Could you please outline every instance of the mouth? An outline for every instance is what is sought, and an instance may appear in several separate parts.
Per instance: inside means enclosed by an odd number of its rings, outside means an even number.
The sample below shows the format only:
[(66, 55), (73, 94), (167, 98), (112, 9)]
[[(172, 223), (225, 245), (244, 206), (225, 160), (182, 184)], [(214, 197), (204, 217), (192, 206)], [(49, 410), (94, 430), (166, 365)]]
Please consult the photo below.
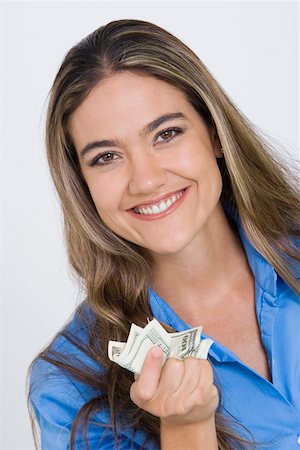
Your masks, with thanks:
[(160, 218), (161, 217), (169, 214), (177, 208), (182, 201), (186, 194), (188, 187), (181, 190), (171, 194), (165, 197), (159, 201), (155, 203), (139, 205), (127, 211), (136, 216), (139, 216), (139, 218), (148, 219)]

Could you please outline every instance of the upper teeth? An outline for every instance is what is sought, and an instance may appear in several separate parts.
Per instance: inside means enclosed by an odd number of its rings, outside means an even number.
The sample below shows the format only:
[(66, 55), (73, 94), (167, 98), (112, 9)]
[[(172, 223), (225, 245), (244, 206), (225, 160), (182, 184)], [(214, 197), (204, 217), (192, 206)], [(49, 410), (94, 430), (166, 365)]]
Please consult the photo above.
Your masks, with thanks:
[(166, 200), (164, 200), (157, 204), (151, 205), (153, 206), (138, 207), (134, 208), (134, 212), (135, 212), (139, 214), (157, 214), (162, 212), (169, 208), (173, 203), (183, 195), (183, 191), (178, 192), (180, 193), (175, 194), (171, 197), (170, 197)]

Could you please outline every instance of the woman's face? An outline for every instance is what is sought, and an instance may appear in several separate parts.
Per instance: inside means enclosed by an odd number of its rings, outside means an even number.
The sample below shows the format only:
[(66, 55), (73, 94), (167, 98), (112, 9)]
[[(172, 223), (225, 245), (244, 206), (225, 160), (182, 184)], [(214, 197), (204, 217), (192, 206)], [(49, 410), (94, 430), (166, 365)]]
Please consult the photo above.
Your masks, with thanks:
[(118, 235), (147, 249), (154, 254), (167, 254), (179, 252), (194, 242), (208, 227), (219, 202), (222, 186), (221, 176), (215, 158), (221, 155), (218, 142), (209, 132), (205, 124), (181, 91), (165, 82), (149, 76), (138, 75), (130, 72), (121, 72), (102, 81), (93, 89), (85, 100), (73, 114), (70, 120), (70, 131), (74, 141), (82, 172), (98, 212), (104, 223)]

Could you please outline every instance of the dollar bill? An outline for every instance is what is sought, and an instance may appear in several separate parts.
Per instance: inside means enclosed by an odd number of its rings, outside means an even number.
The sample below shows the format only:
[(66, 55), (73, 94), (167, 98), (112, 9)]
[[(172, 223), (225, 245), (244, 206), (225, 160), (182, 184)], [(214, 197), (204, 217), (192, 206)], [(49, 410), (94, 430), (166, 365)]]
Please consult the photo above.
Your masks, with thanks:
[(189, 329), (182, 332), (168, 333), (156, 319), (152, 319), (143, 329), (132, 323), (127, 341), (128, 342), (109, 341), (108, 350), (109, 359), (115, 362), (119, 365), (135, 373), (139, 374), (142, 369), (147, 352), (154, 346), (159, 346), (163, 352), (163, 360), (162, 365), (170, 357), (181, 359), (190, 356), (201, 359), (206, 359), (208, 354), (209, 349), (214, 340), (208, 339), (201, 340), (202, 326)]

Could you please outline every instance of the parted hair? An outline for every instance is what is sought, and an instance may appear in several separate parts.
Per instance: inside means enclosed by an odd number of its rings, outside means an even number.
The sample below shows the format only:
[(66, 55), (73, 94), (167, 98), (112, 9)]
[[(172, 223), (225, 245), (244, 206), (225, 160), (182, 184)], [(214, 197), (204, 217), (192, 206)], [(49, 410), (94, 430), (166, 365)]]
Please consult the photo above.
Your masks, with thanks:
[[(89, 338), (84, 343), (64, 329), (59, 333), (96, 362), (104, 369), (100, 372), (82, 365), (76, 360), (54, 351), (51, 344), (38, 355), (33, 364), (40, 359), (47, 361), (94, 389), (97, 395), (82, 407), (73, 423), (70, 440), (70, 450), (75, 449), (75, 438), (80, 431), (86, 436), (86, 447), (89, 448), (86, 433), (89, 421), (101, 408), (109, 408), (111, 422), (117, 442), (118, 429), (125, 426), (145, 431), (148, 440), (159, 444), (159, 419), (139, 409), (130, 399), (129, 392), (134, 375), (110, 361), (107, 356), (108, 339), (126, 341), (131, 323), (144, 326), (151, 314), (148, 298), (153, 262), (146, 250), (118, 236), (104, 224), (97, 211), (82, 173), (70, 131), (70, 118), (92, 89), (104, 79), (124, 70), (152, 76), (174, 86), (183, 92), (188, 100), (208, 126), (215, 129), (225, 156), (217, 159), (223, 182), (221, 199), (236, 209), (246, 234), (251, 243), (271, 264), (294, 292), (300, 295), (299, 269), (300, 255), (298, 242), (300, 233), (299, 226), (300, 208), (299, 181), (291, 167), (260, 134), (250, 121), (241, 113), (198, 57), (181, 41), (159, 26), (145, 21), (124, 19), (111, 22), (97, 29), (69, 50), (63, 61), (51, 89), (46, 122), (46, 144), (49, 166), (63, 212), (65, 238), (70, 263), (79, 282), (86, 292), (86, 300), (96, 317), (89, 325)], [(216, 420), (219, 449), (252, 448), (251, 439), (235, 420), (224, 416), (221, 401)]]

